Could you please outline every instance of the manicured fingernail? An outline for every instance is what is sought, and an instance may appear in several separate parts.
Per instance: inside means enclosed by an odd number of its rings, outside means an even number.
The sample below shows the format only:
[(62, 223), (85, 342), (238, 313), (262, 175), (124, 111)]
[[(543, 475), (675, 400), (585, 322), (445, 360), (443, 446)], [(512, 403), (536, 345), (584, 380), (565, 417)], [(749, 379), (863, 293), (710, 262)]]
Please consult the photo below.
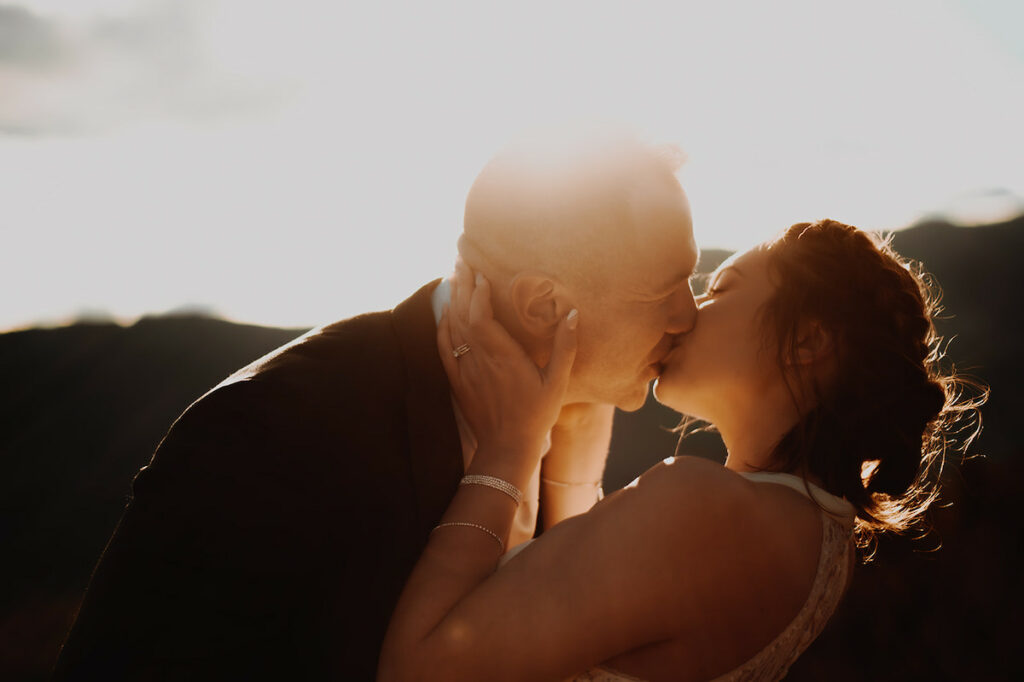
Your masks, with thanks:
[(574, 308), (567, 314), (566, 319), (568, 328), (572, 330), (575, 329), (578, 323), (578, 310)]
[(476, 275), (475, 279), (475, 283), (477, 286), (481, 286), (484, 282), (484, 277), (481, 272), (480, 274), (479, 271)]

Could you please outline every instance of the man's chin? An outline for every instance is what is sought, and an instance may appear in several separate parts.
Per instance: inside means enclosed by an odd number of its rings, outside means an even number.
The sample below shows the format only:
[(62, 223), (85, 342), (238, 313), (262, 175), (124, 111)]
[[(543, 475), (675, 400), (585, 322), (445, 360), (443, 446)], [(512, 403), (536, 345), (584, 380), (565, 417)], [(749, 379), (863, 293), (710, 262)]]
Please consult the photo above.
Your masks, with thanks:
[(649, 391), (650, 385), (650, 381), (627, 395), (623, 395), (616, 403), (616, 407), (623, 412), (634, 412), (640, 409), (645, 405)]

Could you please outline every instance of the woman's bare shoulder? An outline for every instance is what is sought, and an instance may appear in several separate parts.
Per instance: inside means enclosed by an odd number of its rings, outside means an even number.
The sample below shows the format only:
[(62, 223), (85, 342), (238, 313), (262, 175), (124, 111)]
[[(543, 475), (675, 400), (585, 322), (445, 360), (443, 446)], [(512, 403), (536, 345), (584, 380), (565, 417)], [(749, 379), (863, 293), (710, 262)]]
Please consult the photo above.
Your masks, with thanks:
[(647, 560), (664, 568), (665, 582), (651, 581), (643, 588), (658, 591), (679, 615), (682, 630), (704, 621), (709, 609), (725, 616), (731, 611), (748, 612), (776, 586), (773, 604), (799, 605), (799, 596), (812, 578), (821, 521), (812, 505), (793, 491), (778, 485), (759, 485), (713, 461), (692, 457), (675, 457), (653, 467), (622, 491), (620, 499), (610, 496), (608, 510), (618, 516), (618, 533), (639, 533), (647, 542), (633, 550), (651, 554)]
[[(771, 555), (779, 554), (773, 549), (781, 543), (785, 545), (802, 544), (816, 550), (820, 535), (820, 511), (809, 499), (786, 486), (757, 483), (715, 462), (697, 457), (674, 457), (657, 464), (624, 489), (636, 491), (633, 499), (619, 510), (627, 516), (644, 517), (650, 523), (655, 517), (665, 520), (654, 524), (663, 533), (664, 547), (676, 547), (676, 551), (694, 558), (693, 549), (704, 548), (700, 556), (712, 561), (719, 558), (714, 547), (741, 546), (749, 557), (765, 552)], [(634, 517), (633, 523), (643, 523), (643, 519)]]
[(697, 510), (708, 513), (729, 515), (749, 511), (756, 490), (747, 479), (716, 462), (698, 457), (683, 456), (668, 458), (649, 469), (622, 490), (635, 490), (637, 499), (642, 499), (662, 513), (686, 513)]
[[(655, 512), (662, 515), (701, 513), (705, 519), (713, 518), (725, 521), (742, 518), (747, 526), (762, 523), (777, 525), (779, 514), (788, 515), (797, 510), (812, 512), (816, 507), (804, 496), (785, 486), (760, 484), (716, 462), (700, 457), (682, 456), (668, 458), (652, 467), (624, 488), (622, 492), (635, 491), (632, 500), (638, 512)], [(809, 517), (817, 516), (810, 512)]]
[[(729, 564), (757, 549), (767, 521), (761, 518), (758, 489), (745, 478), (714, 462), (692, 457), (669, 458), (651, 468), (626, 487), (610, 495), (587, 515), (595, 533), (606, 537), (608, 542), (627, 549), (633, 559), (649, 566), (659, 566), (667, 581), (679, 581), (675, 594), (693, 594), (684, 585), (721, 584), (717, 577), (730, 570)], [(651, 581), (647, 584), (651, 589), (661, 591), (669, 585)]]

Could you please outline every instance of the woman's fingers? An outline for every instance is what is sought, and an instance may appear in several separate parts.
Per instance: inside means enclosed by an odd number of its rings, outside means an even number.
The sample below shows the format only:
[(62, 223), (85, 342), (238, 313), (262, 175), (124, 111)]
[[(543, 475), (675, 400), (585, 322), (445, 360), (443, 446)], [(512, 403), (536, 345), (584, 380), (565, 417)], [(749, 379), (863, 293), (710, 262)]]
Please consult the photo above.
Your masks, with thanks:
[(456, 265), (456, 271), (453, 280), (451, 315), (449, 321), (451, 342), (454, 348), (458, 348), (462, 343), (490, 348), (494, 345), (497, 329), (492, 327), (495, 323), (493, 319), (493, 311), (490, 298), (491, 292), (489, 281), (481, 274), (473, 272), (460, 258)]
[(438, 325), (437, 336), (438, 346), (442, 362), (449, 380), (450, 384), (455, 385), (460, 375), (459, 373), (458, 360), (453, 354), (454, 345), (452, 340), (450, 323), (451, 317), (449, 308), (446, 306)]
[(452, 285), (452, 308), (460, 321), (468, 321), (471, 301), (474, 291), (474, 273), (461, 257), (457, 257)]
[(493, 313), (491, 305), (490, 291), (490, 285), (488, 280), (481, 273), (477, 273), (475, 277), (475, 287), (470, 301), (468, 321), (472, 325), (486, 322), (493, 319)]
[(571, 370), (577, 352), (577, 338), (578, 312), (574, 307), (559, 324), (557, 328), (550, 360), (542, 371), (545, 383), (561, 390), (567, 386)]

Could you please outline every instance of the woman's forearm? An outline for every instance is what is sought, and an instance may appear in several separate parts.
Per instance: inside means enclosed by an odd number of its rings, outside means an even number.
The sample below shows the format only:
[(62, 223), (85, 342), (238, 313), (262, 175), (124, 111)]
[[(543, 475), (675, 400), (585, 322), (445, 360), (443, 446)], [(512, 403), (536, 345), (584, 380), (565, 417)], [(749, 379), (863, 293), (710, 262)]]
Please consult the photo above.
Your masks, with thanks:
[[(382, 648), (377, 680), (435, 679), (432, 675), (444, 676), (439, 662), (451, 659), (466, 642), (458, 626), (449, 617), (460, 601), (494, 572), (506, 545), (517, 506), (509, 495), (485, 485), (461, 485), (439, 524), (431, 534), (426, 547), (408, 580), (394, 612)], [(525, 468), (488, 465), (486, 453), (478, 452), (468, 473), (495, 475), (522, 489), (526, 475), (519, 472)]]
[(563, 485), (548, 479), (541, 479), (540, 492), (540, 506), (543, 511), (543, 525), (546, 530), (567, 519), (588, 512), (603, 496), (603, 489), (600, 481), (568, 485)]
[(551, 433), (552, 442), (551, 449), (542, 462), (540, 493), (545, 528), (549, 528), (565, 519), (588, 511), (602, 496), (601, 483), (610, 445), (614, 406), (599, 404), (575, 404), (565, 406)]

